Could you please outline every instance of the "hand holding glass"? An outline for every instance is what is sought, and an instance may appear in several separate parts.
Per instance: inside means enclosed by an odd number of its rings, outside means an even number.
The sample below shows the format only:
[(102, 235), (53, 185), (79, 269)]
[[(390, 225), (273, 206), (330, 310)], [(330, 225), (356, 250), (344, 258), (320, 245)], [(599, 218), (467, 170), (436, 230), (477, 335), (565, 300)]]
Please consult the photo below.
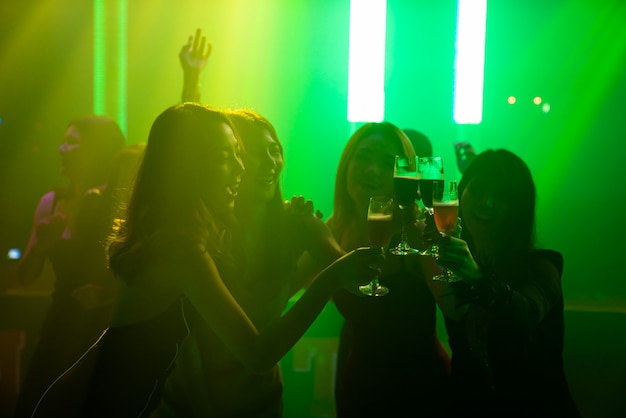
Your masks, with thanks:
[(443, 187), (444, 175), (444, 169), (442, 157), (435, 156), (433, 157), (423, 157), (419, 158), (418, 172), (419, 178), (419, 186), (422, 202), (427, 211), (431, 214), (433, 213), (433, 203), (432, 199), (433, 193), (433, 187), (435, 183)]
[(405, 225), (415, 202), (417, 197), (418, 184), (418, 173), (417, 169), (418, 157), (408, 157), (399, 155), (395, 157), (394, 174), (394, 185), (396, 198), (399, 206), (403, 214), (401, 239), (397, 246), (390, 252), (395, 255), (405, 255), (420, 252), (410, 247), (407, 238)]
[[(451, 181), (448, 188), (445, 189), (443, 183), (441, 186), (437, 183), (433, 183), (432, 205), (433, 203), (433, 214), (436, 226), (442, 237), (454, 233), (458, 216), (459, 205), (456, 181)], [(433, 280), (451, 283), (460, 280), (451, 270), (444, 268), (442, 274), (433, 276)], [(438, 258), (439, 254), (439, 248), (436, 244), (431, 247), (431, 253), (433, 257)]]
[[(368, 235), (371, 246), (381, 248), (384, 253), (393, 232), (393, 216), (394, 202), (392, 198), (375, 196), (370, 198), (368, 210), (367, 221)], [(366, 285), (359, 286), (359, 290), (363, 293), (369, 296), (383, 296), (390, 292), (388, 288), (380, 284), (377, 276)]]

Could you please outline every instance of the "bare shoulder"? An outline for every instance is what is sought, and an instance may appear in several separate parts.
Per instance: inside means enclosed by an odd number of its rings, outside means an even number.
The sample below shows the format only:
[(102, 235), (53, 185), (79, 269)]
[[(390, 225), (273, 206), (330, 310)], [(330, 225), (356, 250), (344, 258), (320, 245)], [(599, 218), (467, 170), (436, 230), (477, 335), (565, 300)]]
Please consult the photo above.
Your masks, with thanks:
[(54, 204), (56, 197), (56, 192), (53, 190), (48, 192), (43, 195), (42, 196), (39, 201), (39, 207), (43, 209), (46, 209), (51, 210)]
[(36, 209), (35, 217), (40, 218), (45, 215), (51, 213), (54, 207), (55, 199), (56, 199), (56, 195), (55, 191), (50, 191), (41, 196)]

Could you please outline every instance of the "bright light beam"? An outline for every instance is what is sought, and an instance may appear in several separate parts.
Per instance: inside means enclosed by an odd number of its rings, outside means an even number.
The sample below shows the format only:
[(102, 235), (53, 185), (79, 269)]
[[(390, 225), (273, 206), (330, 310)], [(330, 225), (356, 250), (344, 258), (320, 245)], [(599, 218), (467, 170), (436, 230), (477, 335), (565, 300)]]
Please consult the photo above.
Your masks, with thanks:
[(98, 115), (105, 114), (107, 105), (106, 100), (106, 81), (107, 77), (106, 70), (106, 4), (105, 0), (94, 0), (93, 6), (94, 8), (94, 51), (93, 80), (94, 78), (93, 112)]
[(122, 131), (127, 135), (127, 0), (118, 0), (119, 27), (117, 31), (118, 60), (118, 80), (117, 109), (117, 121)]
[(484, 76), (487, 0), (458, 0), (456, 44), (454, 102), (454, 121), (458, 124), (479, 124), (482, 119)]
[(381, 122), (384, 118), (385, 96), (384, 89), (386, 26), (386, 0), (351, 0), (350, 5), (349, 58), (348, 79), (348, 105), (347, 118), (349, 122)]

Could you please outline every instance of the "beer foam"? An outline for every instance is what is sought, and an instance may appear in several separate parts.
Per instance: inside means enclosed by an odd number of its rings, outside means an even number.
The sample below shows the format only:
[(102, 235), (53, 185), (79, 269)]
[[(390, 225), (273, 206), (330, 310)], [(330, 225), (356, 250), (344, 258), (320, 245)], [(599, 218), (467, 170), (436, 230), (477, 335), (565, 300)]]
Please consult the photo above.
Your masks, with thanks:
[(392, 215), (390, 214), (371, 214), (369, 215), (368, 216), (368, 220), (379, 221), (392, 221)]
[(456, 200), (452, 200), (454, 201), (433, 201), (433, 207), (458, 207), (459, 205), (458, 201)]

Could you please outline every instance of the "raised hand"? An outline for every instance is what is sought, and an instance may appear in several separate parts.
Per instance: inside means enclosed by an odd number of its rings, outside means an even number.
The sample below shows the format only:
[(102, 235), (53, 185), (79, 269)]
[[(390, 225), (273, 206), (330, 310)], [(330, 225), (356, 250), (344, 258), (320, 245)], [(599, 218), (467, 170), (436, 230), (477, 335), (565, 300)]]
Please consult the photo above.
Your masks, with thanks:
[(303, 196), (293, 196), (290, 200), (286, 200), (284, 203), (286, 211), (290, 215), (313, 215), (314, 206), (312, 200), (305, 200)]
[(182, 102), (200, 102), (200, 87), (199, 82), (200, 74), (206, 65), (212, 49), (211, 43), (207, 43), (206, 37), (202, 35), (201, 31), (198, 27), (194, 36), (189, 37), (187, 43), (183, 45), (179, 53), (179, 58), (183, 72), (183, 81)]
[(199, 27), (195, 32), (195, 36), (189, 36), (187, 43), (183, 45), (179, 53), (179, 59), (184, 72), (186, 73), (195, 72), (200, 73), (207, 63), (212, 50), (212, 44), (207, 42), (206, 36), (202, 35), (202, 31)]

